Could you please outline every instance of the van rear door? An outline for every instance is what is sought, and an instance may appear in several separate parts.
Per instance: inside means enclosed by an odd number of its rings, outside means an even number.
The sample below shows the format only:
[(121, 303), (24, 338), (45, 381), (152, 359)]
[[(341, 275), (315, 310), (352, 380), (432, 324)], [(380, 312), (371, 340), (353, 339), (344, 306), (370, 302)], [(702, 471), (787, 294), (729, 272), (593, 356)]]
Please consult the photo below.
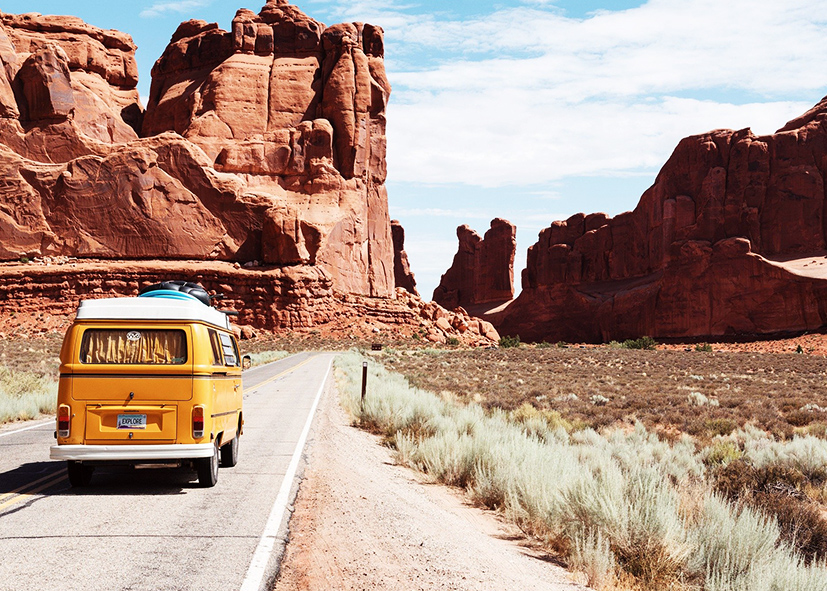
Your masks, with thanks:
[(121, 328), (99, 327), (86, 328), (81, 336), (78, 356), (80, 363), (74, 365), (72, 376), (73, 380), (73, 398), (77, 400), (120, 402), (124, 404), (154, 401), (176, 401), (191, 400), (193, 391), (193, 368), (190, 326), (165, 328), (159, 327), (148, 328), (138, 327)]

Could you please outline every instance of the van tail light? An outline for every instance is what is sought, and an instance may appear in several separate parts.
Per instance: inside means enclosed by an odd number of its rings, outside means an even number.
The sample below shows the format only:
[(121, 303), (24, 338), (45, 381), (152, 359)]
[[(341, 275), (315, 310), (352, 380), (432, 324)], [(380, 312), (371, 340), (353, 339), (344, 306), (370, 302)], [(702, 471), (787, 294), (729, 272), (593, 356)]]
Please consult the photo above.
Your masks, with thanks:
[(58, 409), (58, 416), (57, 420), (58, 424), (58, 436), (64, 438), (70, 436), (71, 410), (70, 406), (66, 405), (60, 405)]
[(204, 435), (204, 407), (200, 405), (193, 407), (192, 413), (193, 437), (196, 438), (202, 438)]

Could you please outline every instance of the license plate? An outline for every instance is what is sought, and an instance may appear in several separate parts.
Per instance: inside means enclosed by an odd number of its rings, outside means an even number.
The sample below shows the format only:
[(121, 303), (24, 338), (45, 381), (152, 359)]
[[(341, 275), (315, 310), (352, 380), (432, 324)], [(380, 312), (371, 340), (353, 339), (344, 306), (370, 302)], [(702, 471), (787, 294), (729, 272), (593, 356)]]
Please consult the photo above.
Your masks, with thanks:
[(146, 429), (146, 424), (147, 414), (119, 414), (117, 417), (117, 429), (135, 430)]

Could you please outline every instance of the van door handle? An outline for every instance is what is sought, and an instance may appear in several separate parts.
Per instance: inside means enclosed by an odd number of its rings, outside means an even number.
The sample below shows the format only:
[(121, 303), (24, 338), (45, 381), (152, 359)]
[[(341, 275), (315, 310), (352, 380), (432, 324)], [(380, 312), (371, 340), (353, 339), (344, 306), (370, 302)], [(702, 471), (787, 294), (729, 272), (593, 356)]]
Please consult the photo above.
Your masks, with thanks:
[(213, 372), (213, 375), (222, 375), (226, 376), (227, 374), (227, 372), (225, 371), (223, 372)]

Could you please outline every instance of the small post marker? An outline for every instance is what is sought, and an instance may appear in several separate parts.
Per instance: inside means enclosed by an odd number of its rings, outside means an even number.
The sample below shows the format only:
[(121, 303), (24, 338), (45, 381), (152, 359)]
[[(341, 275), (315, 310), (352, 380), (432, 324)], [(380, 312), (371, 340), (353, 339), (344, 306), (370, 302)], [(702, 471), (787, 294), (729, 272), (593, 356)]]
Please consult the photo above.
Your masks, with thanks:
[(364, 402), (366, 393), (367, 379), (367, 372), (368, 364), (365, 360), (362, 365), (362, 373), (361, 396), (360, 410), (363, 414), (364, 410)]

